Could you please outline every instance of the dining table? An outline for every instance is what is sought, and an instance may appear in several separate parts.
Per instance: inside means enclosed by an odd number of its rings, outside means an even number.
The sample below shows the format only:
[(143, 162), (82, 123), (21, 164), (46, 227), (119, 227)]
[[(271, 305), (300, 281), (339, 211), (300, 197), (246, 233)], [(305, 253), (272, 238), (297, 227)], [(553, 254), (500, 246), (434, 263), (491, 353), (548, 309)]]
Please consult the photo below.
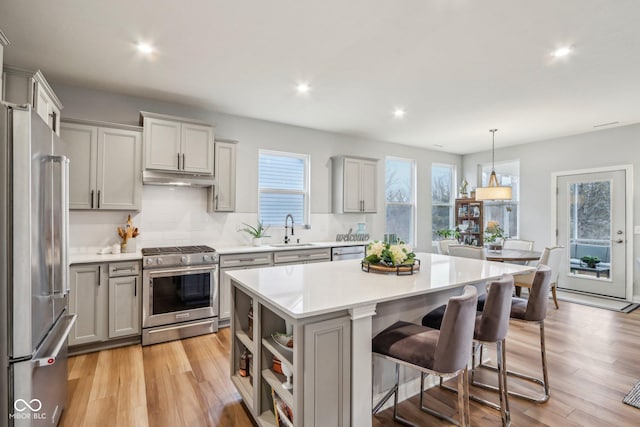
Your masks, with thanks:
[(523, 250), (515, 249), (503, 249), (498, 251), (490, 250), (485, 247), (485, 257), (487, 261), (509, 262), (513, 262), (520, 263), (530, 261), (535, 261), (540, 260), (541, 252), (535, 251)]

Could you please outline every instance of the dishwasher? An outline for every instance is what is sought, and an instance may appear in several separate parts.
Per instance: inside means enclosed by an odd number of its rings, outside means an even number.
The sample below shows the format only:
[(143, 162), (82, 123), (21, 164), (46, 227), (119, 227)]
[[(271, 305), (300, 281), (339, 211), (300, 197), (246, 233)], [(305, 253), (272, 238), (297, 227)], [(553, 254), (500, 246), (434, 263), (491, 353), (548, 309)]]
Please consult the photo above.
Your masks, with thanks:
[(363, 245), (356, 246), (332, 247), (332, 261), (346, 260), (357, 259), (363, 259), (365, 255), (365, 248)]

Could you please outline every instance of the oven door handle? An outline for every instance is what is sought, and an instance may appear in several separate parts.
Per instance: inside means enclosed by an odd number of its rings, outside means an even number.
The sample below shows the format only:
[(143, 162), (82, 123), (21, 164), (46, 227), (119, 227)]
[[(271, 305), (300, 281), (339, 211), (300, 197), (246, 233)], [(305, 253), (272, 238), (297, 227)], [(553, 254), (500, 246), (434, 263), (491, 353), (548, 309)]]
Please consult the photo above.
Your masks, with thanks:
[(147, 270), (151, 279), (155, 277), (162, 277), (171, 275), (182, 274), (198, 273), (201, 272), (214, 271), (217, 269), (217, 265), (207, 265), (209, 266), (197, 267), (184, 267), (168, 269), (161, 269)]

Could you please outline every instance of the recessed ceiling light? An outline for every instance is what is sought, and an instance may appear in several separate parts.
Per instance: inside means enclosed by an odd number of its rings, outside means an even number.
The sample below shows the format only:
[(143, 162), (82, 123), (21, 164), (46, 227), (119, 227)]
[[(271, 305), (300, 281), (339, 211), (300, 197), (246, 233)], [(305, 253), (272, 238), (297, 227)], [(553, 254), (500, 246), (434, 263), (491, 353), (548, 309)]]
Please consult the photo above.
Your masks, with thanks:
[(299, 82), (296, 87), (297, 93), (303, 95), (309, 93), (309, 92), (311, 88), (308, 82)]
[(395, 118), (402, 118), (405, 116), (406, 112), (403, 108), (395, 108), (393, 114)]
[(565, 56), (569, 55), (572, 51), (571, 47), (569, 46), (565, 46), (567, 47), (561, 47), (553, 51), (551, 55), (557, 58), (565, 57)]
[(154, 49), (152, 45), (148, 43), (140, 42), (137, 45), (137, 47), (138, 51), (144, 54), (149, 55), (153, 53)]

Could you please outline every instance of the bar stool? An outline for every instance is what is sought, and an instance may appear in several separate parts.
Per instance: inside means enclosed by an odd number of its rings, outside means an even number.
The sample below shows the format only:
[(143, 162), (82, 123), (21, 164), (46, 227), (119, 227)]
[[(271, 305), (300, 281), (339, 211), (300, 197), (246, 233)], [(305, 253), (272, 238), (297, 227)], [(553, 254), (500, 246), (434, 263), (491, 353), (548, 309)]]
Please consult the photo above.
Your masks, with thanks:
[[(467, 367), (468, 355), (471, 349), (477, 301), (477, 292), (474, 286), (465, 286), (462, 296), (450, 297), (442, 323), (442, 328), (438, 330), (411, 323), (400, 321), (392, 325), (375, 336), (372, 341), (372, 354), (395, 363), (395, 385), (373, 409), (373, 414), (377, 413), (383, 404), (394, 394), (393, 420), (402, 424), (412, 426), (413, 424), (398, 415), (397, 409), (400, 365), (413, 368), (421, 372), (420, 409), (429, 414), (461, 426), (468, 426), (470, 422), (468, 392), (468, 371)], [(443, 376), (458, 375), (458, 403), (459, 421), (424, 406), (423, 402), (425, 373)]]
[[(500, 411), (503, 426), (509, 426), (511, 422), (507, 391), (506, 352), (505, 344), (508, 327), (514, 287), (514, 280), (512, 275), (503, 275), (500, 279), (490, 284), (482, 312), (476, 316), (472, 354), (472, 385), (475, 364), (476, 348), (482, 349), (482, 344), (491, 343), (496, 343), (498, 381), (499, 405), (493, 402), (470, 395), (470, 399), (486, 405)], [(425, 326), (439, 329), (442, 321), (446, 306), (441, 306), (424, 316), (421, 323)], [(442, 378), (439, 386), (451, 391), (457, 390), (442, 384)], [(476, 343), (481, 344), (476, 347)]]
[[(543, 396), (532, 396), (511, 391), (507, 391), (509, 395), (527, 400), (538, 404), (547, 402), (550, 396), (546, 355), (544, 329), (544, 320), (546, 316), (548, 305), (548, 297), (552, 276), (552, 271), (548, 266), (540, 264), (536, 272), (534, 277), (530, 294), (528, 299), (514, 297), (511, 304), (510, 317), (513, 320), (539, 324), (540, 331), (540, 343), (542, 370), (543, 378), (541, 379), (510, 370), (507, 370), (507, 374), (519, 378), (541, 385), (543, 389)], [(479, 387), (496, 391), (498, 389), (493, 386), (476, 382), (472, 371), (472, 384)], [(495, 371), (497, 368), (483, 363), (481, 353), (479, 368), (487, 368)], [(485, 302), (483, 297), (480, 296), (478, 306), (482, 307)]]

